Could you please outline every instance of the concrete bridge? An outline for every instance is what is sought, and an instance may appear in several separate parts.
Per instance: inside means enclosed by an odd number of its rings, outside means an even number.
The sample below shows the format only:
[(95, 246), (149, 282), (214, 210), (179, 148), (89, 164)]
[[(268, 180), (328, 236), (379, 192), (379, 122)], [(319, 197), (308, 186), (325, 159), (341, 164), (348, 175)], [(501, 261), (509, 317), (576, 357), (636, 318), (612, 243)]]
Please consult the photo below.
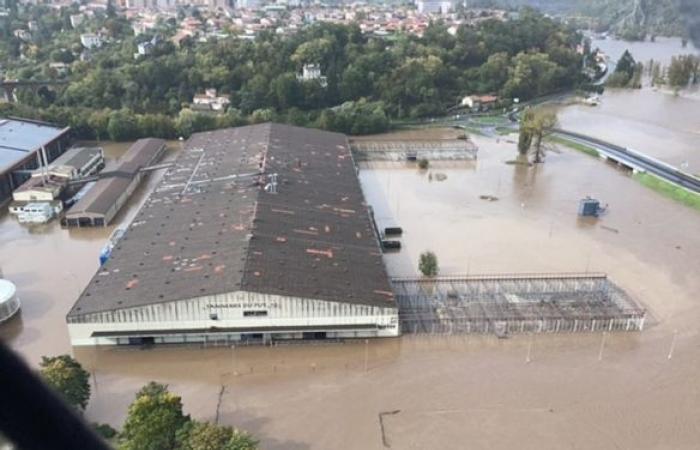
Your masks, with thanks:
[(0, 82), (0, 89), (2, 89), (4, 100), (11, 103), (16, 102), (15, 90), (21, 88), (30, 88), (34, 94), (42, 87), (66, 85), (70, 82), (67, 80), (23, 80), (25, 81), (17, 80), (4, 80)]

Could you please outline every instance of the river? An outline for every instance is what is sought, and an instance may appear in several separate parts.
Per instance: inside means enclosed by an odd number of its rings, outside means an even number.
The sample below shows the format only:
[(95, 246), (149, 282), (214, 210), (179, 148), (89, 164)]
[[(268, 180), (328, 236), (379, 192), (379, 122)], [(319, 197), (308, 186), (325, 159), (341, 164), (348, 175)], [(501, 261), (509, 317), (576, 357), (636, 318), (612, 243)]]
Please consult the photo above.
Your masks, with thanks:
[[(562, 108), (559, 113), (559, 120), (562, 128), (596, 137), (623, 146), (628, 147), (657, 158), (693, 174), (700, 174), (700, 95), (696, 92), (683, 91), (678, 95), (651, 87), (647, 84), (640, 90), (606, 89), (599, 106), (573, 105)], [(594, 41), (593, 46), (599, 47), (615, 60), (628, 48), (637, 61), (647, 62), (650, 58), (668, 65), (672, 56), (700, 52), (689, 43), (687, 48), (682, 48), (679, 38), (660, 38), (655, 42), (627, 42), (609, 39)]]
[(609, 56), (613, 61), (617, 61), (621, 57), (625, 50), (628, 50), (636, 60), (645, 63), (652, 59), (665, 65), (671, 64), (671, 57), (686, 54), (700, 54), (700, 50), (695, 47), (692, 42), (688, 42), (687, 46), (683, 47), (681, 38), (672, 37), (657, 37), (655, 42), (645, 41), (625, 41), (611, 38), (607, 39), (592, 39), (591, 44), (592, 49), (599, 48)]

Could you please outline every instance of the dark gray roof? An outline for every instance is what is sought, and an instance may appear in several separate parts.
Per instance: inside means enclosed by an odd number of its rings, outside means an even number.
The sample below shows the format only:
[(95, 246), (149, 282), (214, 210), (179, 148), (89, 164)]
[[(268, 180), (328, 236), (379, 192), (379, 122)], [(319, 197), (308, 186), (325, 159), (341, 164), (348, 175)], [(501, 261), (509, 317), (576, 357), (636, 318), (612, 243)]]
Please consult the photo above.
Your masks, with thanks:
[(266, 163), (266, 174), (278, 173), (277, 193), (259, 192), (254, 230), (243, 280), (243, 288), (252, 291), (384, 306), (392, 305), (393, 300), (380, 250), (373, 231), (348, 144), (345, 135), (275, 124), (272, 128)]
[(98, 147), (75, 147), (70, 149), (53, 161), (50, 165), (54, 167), (61, 166), (69, 166), (76, 169), (80, 169), (92, 160), (96, 156), (102, 152), (102, 148)]
[(87, 213), (101, 215), (106, 214), (126, 189), (141, 168), (150, 165), (165, 146), (165, 140), (149, 138), (136, 141), (120, 159), (117, 166), (109, 172), (115, 172), (113, 176), (101, 179), (66, 213), (66, 217), (79, 217)]
[[(262, 124), (195, 134), (187, 142), (184, 150), (153, 191), (106, 263), (93, 278), (74, 306), (69, 316), (204, 296), (241, 290), (350, 303), (392, 307), (396, 305), (369, 218), (345, 136), (341, 134), (275, 124)], [(278, 173), (277, 193), (267, 193), (263, 188), (272, 173)]]

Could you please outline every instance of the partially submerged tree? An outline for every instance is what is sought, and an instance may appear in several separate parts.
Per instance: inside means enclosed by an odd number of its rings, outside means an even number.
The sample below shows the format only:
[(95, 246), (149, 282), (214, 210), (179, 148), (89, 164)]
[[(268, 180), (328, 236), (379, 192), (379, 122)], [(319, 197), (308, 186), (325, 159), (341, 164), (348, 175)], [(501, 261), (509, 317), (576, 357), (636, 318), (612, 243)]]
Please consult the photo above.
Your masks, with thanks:
[(184, 415), (181, 397), (169, 392), (166, 385), (150, 382), (137, 393), (136, 398), (129, 407), (127, 417), (120, 438), (119, 449), (124, 450), (171, 450), (176, 448), (176, 436), (181, 427), (189, 421), (189, 417)]
[(519, 152), (525, 156), (533, 147), (534, 159), (535, 164), (543, 162), (545, 149), (544, 144), (545, 137), (551, 134), (554, 130), (558, 122), (555, 112), (549, 109), (539, 108), (531, 108), (526, 111), (520, 125), (520, 133), (518, 145)]
[(227, 426), (221, 426), (206, 422), (189, 421), (177, 432), (177, 450), (256, 450), (258, 442), (246, 433)]
[(637, 89), (641, 88), (641, 79), (644, 67), (642, 63), (637, 63), (629, 51), (626, 50), (618, 61), (614, 73), (606, 80), (606, 86), (617, 88), (630, 88)]
[(43, 356), (40, 365), (40, 372), (46, 383), (62, 395), (66, 402), (75, 407), (84, 410), (88, 403), (90, 396), (89, 373), (85, 371), (77, 360), (68, 355), (62, 355), (54, 357), (49, 357)]
[(422, 274), (427, 277), (433, 277), (437, 275), (438, 271), (438, 264), (436, 255), (431, 251), (422, 252), (419, 259), (419, 269)]

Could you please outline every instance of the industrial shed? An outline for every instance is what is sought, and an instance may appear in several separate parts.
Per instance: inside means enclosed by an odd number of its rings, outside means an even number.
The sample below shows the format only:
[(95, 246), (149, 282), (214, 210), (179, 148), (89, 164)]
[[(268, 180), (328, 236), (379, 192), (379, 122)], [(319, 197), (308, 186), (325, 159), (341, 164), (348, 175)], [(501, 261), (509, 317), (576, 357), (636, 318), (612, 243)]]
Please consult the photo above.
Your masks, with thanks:
[(49, 163), (65, 152), (69, 146), (70, 138), (70, 128), (59, 128), (47, 123), (35, 121), (12, 119), (0, 119), (0, 205), (10, 199), (13, 191), (31, 177), (31, 171)]
[(183, 151), (155, 188), (106, 262), (90, 282), (66, 317), (73, 345), (152, 343), (270, 341), (280, 339), (305, 339), (398, 336), (398, 309), (370, 220), (346, 137), (341, 134), (276, 124), (263, 124), (195, 134), (188, 140)]
[(104, 178), (100, 179), (66, 214), (62, 222), (66, 226), (105, 226), (110, 223), (138, 186), (143, 176), (142, 169), (156, 162), (166, 147), (166, 142), (161, 139), (148, 138), (136, 141), (122, 157), (116, 167), (107, 173), (103, 173)]

